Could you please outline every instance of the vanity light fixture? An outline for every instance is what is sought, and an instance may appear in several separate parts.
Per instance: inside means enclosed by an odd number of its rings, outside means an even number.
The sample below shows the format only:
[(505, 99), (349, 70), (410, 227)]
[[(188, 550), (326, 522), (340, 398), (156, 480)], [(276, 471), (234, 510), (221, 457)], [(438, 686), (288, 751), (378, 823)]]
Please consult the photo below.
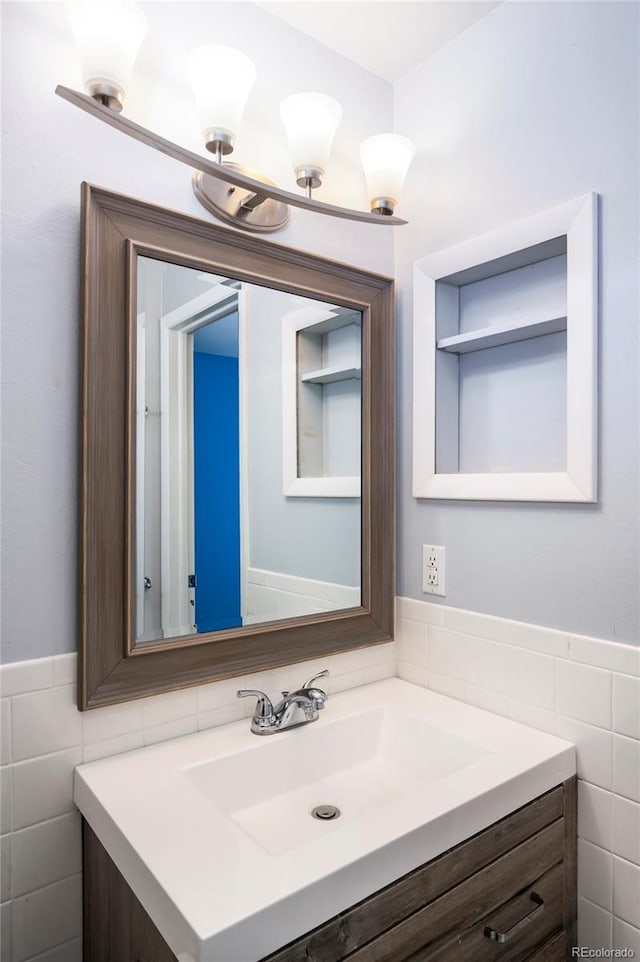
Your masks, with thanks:
[(134, 0), (67, 0), (66, 8), (81, 54), (86, 94), (58, 85), (55, 93), (109, 125), (194, 169), (193, 190), (203, 206), (217, 217), (237, 227), (258, 232), (273, 232), (288, 223), (290, 206), (357, 221), (393, 225), (407, 223), (394, 214), (404, 176), (415, 149), (407, 138), (391, 135), (369, 138), (362, 144), (363, 158), (367, 157), (371, 211), (353, 210), (315, 200), (311, 192), (321, 185), (333, 139), (343, 112), (337, 100), (320, 93), (298, 93), (284, 99), (280, 111), (287, 134), (297, 184), (305, 190), (304, 195), (283, 190), (262, 174), (223, 159), (234, 150), (244, 110), (256, 74), (253, 64), (244, 54), (223, 45), (207, 45), (193, 50), (188, 63), (202, 133), (208, 150), (215, 155), (215, 160), (196, 154), (119, 115), (123, 105), (127, 83), (145, 31), (145, 18)]

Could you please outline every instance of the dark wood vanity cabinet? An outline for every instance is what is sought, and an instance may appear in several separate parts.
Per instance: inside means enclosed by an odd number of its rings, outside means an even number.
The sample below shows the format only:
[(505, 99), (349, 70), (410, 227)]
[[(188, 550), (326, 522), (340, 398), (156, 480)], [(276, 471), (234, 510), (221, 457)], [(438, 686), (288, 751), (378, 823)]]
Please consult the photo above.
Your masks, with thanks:
[[(309, 933), (266, 957), (262, 962), (442, 962), (562, 962), (568, 958), (575, 942), (576, 896), (576, 782), (573, 778), (350, 908)], [(174, 962), (174, 957), (92, 831), (85, 825), (85, 962)]]

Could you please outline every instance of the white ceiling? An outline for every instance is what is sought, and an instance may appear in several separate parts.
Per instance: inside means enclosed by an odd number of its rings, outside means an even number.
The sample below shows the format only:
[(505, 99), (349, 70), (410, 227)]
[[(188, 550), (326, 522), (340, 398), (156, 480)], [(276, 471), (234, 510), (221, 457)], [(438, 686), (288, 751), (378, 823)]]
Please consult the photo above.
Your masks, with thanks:
[(259, 6), (389, 82), (395, 82), (449, 41), (498, 6), (501, 0), (258, 0)]

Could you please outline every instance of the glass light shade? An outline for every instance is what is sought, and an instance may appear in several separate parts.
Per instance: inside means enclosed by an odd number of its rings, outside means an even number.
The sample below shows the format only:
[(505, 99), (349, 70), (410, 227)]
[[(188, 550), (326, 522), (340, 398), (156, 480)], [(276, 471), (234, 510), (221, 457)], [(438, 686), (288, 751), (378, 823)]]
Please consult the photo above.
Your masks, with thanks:
[[(367, 184), (368, 196), (372, 207), (388, 207), (392, 212), (399, 199), (406, 174), (416, 149), (414, 144), (406, 137), (396, 134), (380, 134), (368, 138), (361, 143), (360, 153)], [(382, 200), (390, 203), (375, 203)]]
[(119, 103), (108, 104), (118, 109), (121, 105), (139, 49), (146, 32), (146, 19), (139, 6), (132, 0), (67, 0), (65, 7), (75, 41), (80, 51), (82, 75), (85, 88), (92, 96), (104, 95), (105, 99), (110, 95)]
[(256, 70), (251, 60), (239, 51), (223, 45), (205, 45), (192, 51), (188, 60), (189, 73), (195, 96), (200, 126), (206, 141), (224, 139), (232, 147), (239, 130), (248, 96), (256, 77)]
[(287, 134), (292, 164), (296, 172), (305, 169), (324, 172), (338, 125), (342, 116), (342, 107), (334, 98), (320, 93), (299, 93), (288, 97), (282, 102), (280, 110), (283, 123)]

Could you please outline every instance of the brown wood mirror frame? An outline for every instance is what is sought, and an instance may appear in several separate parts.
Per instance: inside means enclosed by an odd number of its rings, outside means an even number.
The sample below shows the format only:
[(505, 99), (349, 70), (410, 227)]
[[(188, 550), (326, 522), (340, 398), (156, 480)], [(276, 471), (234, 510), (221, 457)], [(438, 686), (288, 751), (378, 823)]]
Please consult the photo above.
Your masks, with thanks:
[[(82, 184), (82, 394), (81, 455), (79, 709), (84, 710), (384, 642), (392, 638), (394, 585), (394, 328), (392, 280), (91, 186)], [(135, 335), (136, 259), (139, 254), (346, 306), (362, 311), (362, 574), (360, 607), (154, 642), (135, 643), (134, 549), (135, 517)]]

